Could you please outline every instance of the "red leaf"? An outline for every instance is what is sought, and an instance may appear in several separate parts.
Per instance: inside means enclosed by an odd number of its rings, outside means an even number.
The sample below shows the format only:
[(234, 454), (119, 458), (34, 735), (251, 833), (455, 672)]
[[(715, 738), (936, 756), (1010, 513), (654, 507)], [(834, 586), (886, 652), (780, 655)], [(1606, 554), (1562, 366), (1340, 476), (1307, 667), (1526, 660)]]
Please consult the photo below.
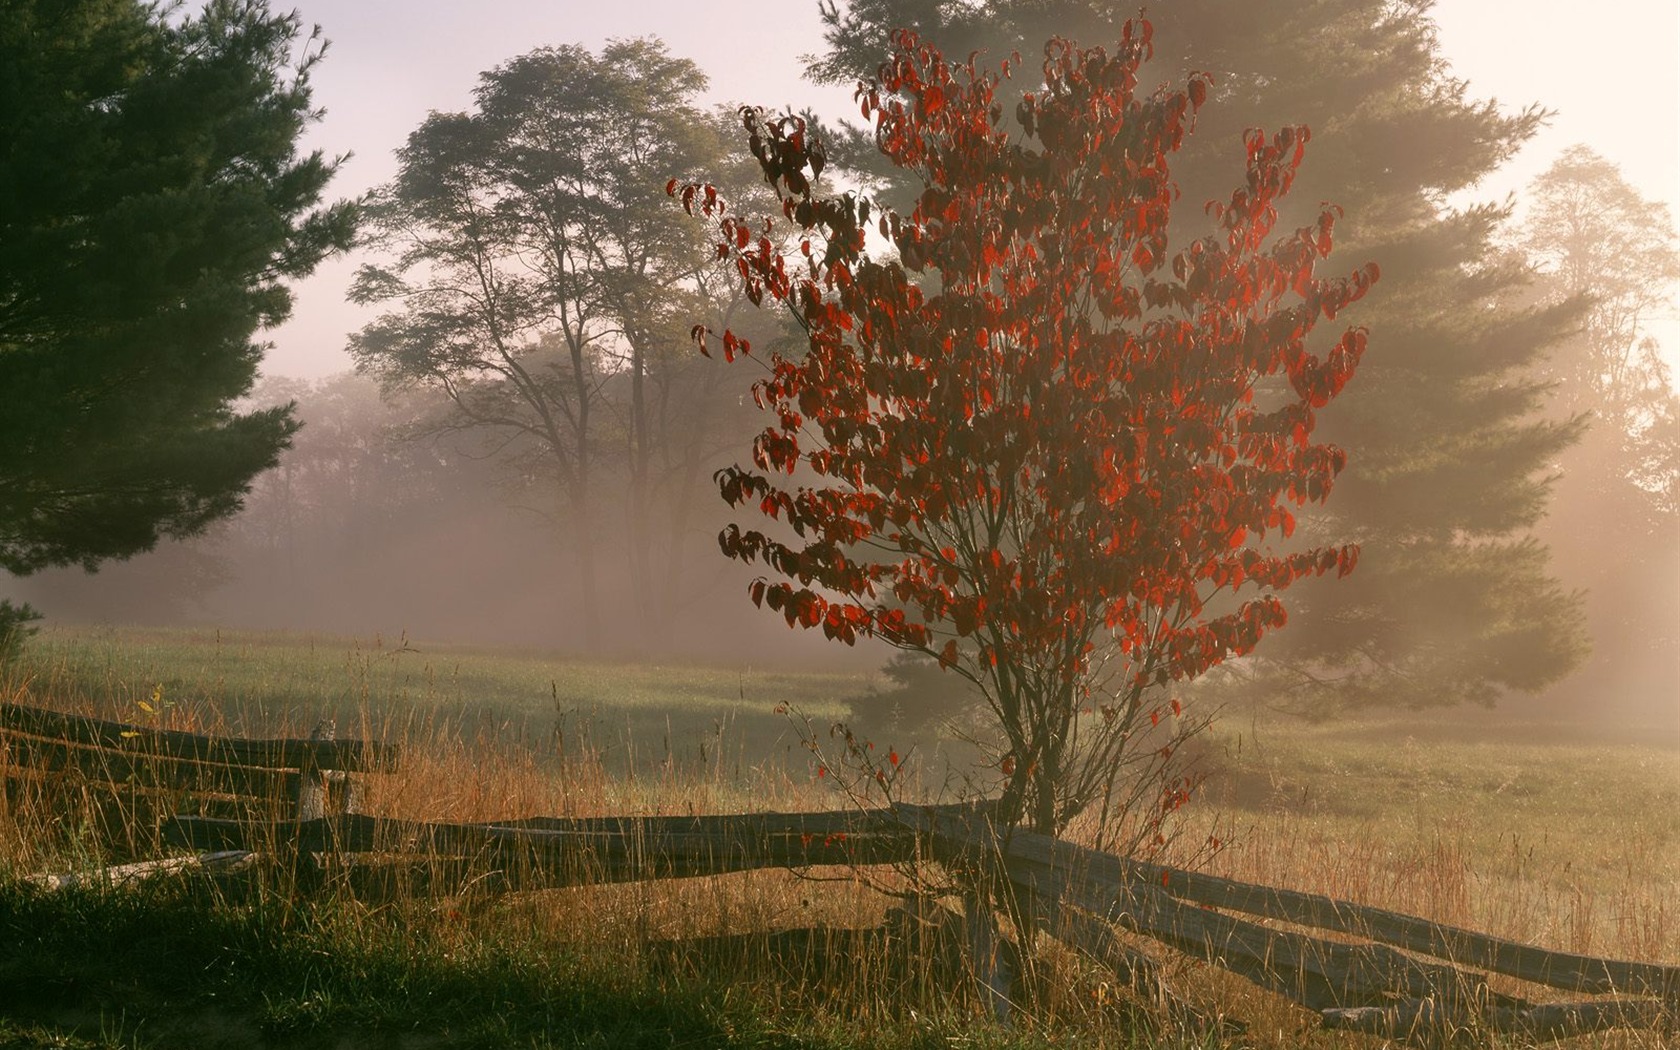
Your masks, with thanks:
[(1188, 86), (1188, 95), (1193, 108), (1199, 110), (1206, 100), (1208, 84), (1203, 75), (1193, 74)]
[[(1304, 127), (1243, 136), (1246, 178), (1209, 210), (1219, 232), (1169, 255), (1177, 146), (1215, 83), (1198, 71), (1179, 92), (1137, 92), (1151, 29), (1139, 20), (1113, 53), (1053, 41), (1046, 51), (1042, 89), (1022, 97), (1015, 115), (1040, 164), (1021, 165), (1019, 135), (1002, 132), (994, 77), (978, 69), (956, 76), (936, 49), (903, 32), (878, 78), (855, 95), (886, 160), (924, 188), (910, 213), (874, 212), (855, 196), (811, 185), (825, 170), (820, 145), (800, 120), (743, 112), (748, 144), (780, 206), (765, 220), (725, 215), (714, 189), (703, 198), (715, 250), (737, 265), (725, 275), (749, 302), (788, 306), (805, 330), (796, 350), (770, 354), (753, 402), (772, 415), (751, 449), (758, 471), (720, 475), (719, 492), (742, 513), (775, 518), (774, 538), (732, 526), (718, 538), (726, 555), (763, 564), (772, 581), (749, 591), (754, 603), (847, 644), (861, 634), (930, 653), (987, 686), (1036, 689), (1020, 706), (1037, 724), (997, 726), (1055, 751), (1092, 705), (1116, 734), (1147, 711), (1153, 725), (1184, 706), (1165, 694), (1116, 709), (1093, 704), (1088, 681), (1110, 633), (1135, 685), (1161, 688), (1250, 650), (1285, 619), (1275, 594), (1307, 575), (1351, 571), (1354, 549), (1258, 550), (1293, 538), (1295, 505), (1326, 498), (1344, 457), (1314, 437), (1318, 412), (1355, 376), (1366, 338), (1357, 328), (1334, 342), (1313, 329), (1363, 296), (1377, 273), (1369, 266), (1337, 280), (1316, 274), (1339, 213), (1324, 207), (1301, 230), (1275, 234), (1307, 135)], [(897, 259), (865, 253), (869, 225), (897, 250)], [(1236, 609), (1205, 599), (1218, 588), (1251, 588)], [(724, 334), (723, 357), (747, 353), (745, 341)], [(671, 184), (692, 208), (699, 190)], [(1331, 345), (1322, 361), (1305, 348)], [(787, 235), (795, 270), (780, 252)]]
[(956, 665), (959, 659), (957, 642), (951, 639), (942, 649), (938, 657), (938, 663), (942, 670)]

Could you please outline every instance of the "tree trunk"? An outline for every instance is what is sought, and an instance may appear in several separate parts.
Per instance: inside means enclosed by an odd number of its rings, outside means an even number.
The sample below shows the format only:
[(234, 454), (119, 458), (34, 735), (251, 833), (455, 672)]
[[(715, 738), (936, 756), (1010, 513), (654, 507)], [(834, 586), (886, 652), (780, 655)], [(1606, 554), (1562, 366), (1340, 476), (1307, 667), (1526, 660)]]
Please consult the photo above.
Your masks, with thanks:
[(572, 538), (576, 561), (578, 596), (585, 647), (591, 652), (598, 650), (602, 640), (601, 623), (597, 583), (597, 571), (589, 489), (586, 480), (574, 486), (570, 516), (573, 523)]

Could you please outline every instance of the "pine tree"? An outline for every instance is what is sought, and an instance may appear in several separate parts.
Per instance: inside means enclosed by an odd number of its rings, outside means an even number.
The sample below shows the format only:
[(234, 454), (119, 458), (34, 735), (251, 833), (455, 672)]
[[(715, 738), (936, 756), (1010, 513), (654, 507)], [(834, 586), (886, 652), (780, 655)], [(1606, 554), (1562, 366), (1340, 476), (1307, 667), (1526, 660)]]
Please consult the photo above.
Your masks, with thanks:
[(0, 568), (22, 575), (52, 565), (94, 566), (151, 548), (161, 536), (187, 536), (237, 509), (252, 477), (274, 464), (296, 427), (287, 408), (240, 412), (233, 405), (251, 389), (263, 348), (252, 336), (286, 318), (292, 304), (287, 284), (351, 242), (355, 207), (320, 203), (336, 165), (318, 153), (299, 153), (298, 139), (319, 114), (311, 105), (308, 73), (321, 48), (305, 44), (297, 16), (271, 14), (260, 0), (214, 0), (195, 17), (139, 0), (10, 0), (0, 10), (0, 360)]
[[(1532, 304), (1526, 267), (1493, 253), (1493, 240), (1509, 216), (1502, 206), (1450, 209), (1445, 202), (1510, 157), (1545, 118), (1536, 106), (1513, 114), (1476, 100), (1439, 58), (1427, 3), (1351, 0), (1266, 5), (1239, 0), (1183, 0), (1150, 9), (1157, 51), (1144, 82), (1167, 81), (1199, 69), (1216, 81), (1204, 116), (1175, 169), (1185, 201), (1176, 236), (1200, 234), (1196, 207), (1232, 179), (1228, 158), (1246, 128), (1303, 123), (1313, 132), (1307, 161), (1280, 224), (1301, 223), (1320, 200), (1336, 200), (1346, 211), (1337, 228), (1338, 259), (1378, 261), (1384, 281), (1350, 316), (1370, 329), (1373, 350), (1325, 435), (1350, 451), (1335, 503), (1302, 524), (1312, 542), (1357, 541), (1364, 553), (1355, 577), (1335, 587), (1304, 586), (1292, 626), (1244, 667), (1251, 683), (1273, 701), (1305, 707), (1368, 702), (1411, 705), (1494, 700), (1509, 690), (1536, 691), (1566, 675), (1586, 655), (1581, 601), (1552, 578), (1546, 550), (1527, 535), (1545, 513), (1551, 464), (1581, 434), (1581, 420), (1543, 416), (1548, 349), (1576, 322), (1578, 303)], [(860, 0), (823, 9), (829, 47), (814, 75), (842, 83), (874, 70), (892, 28), (906, 23), (953, 54), (1017, 52), (1033, 63), (1051, 34), (1095, 44), (1113, 40), (1131, 7), (1094, 0), (996, 0), (963, 6), (914, 0)], [(862, 166), (867, 135), (832, 133), (836, 158)]]

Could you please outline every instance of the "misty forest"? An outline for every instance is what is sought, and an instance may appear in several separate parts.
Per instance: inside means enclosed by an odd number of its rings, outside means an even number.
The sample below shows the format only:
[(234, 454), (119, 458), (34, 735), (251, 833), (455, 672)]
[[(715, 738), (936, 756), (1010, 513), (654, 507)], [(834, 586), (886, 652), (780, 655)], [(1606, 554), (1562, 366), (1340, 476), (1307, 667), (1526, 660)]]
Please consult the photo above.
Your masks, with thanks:
[[(0, 1047), (276, 1046), (1163, 1047), (1558, 1046), (1658, 1050), (1680, 1029), (1680, 333), (1680, 231), (1612, 159), (1627, 143), (1595, 140), (1536, 155), (1553, 102), (1486, 98), (1443, 53), (1432, 0), (1171, 0), (1142, 11), (1094, 0), (813, 0), (821, 29), (777, 41), (805, 78), (725, 102), (708, 77), (749, 52), (682, 55), (657, 35), (568, 43), (566, 17), (459, 86), (461, 103), (406, 127), (378, 185), (346, 185), (347, 158), (322, 149), (324, 70), (359, 59), (269, 0), (14, 0), (0, 20)], [(353, 324), (336, 373), (293, 377), (270, 340), (332, 273)], [(1486, 188), (1515, 163), (1535, 173), (1510, 197)], [(790, 108), (820, 88), (832, 108)]]

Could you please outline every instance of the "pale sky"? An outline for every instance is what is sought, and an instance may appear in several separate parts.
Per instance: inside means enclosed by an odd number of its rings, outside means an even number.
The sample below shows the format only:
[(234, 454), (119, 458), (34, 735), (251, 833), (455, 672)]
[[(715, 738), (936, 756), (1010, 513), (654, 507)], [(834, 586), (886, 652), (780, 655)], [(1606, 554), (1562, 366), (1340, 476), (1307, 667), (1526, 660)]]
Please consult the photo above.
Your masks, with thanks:
[[(811, 107), (839, 115), (852, 111), (849, 88), (818, 88), (804, 81), (800, 55), (822, 50), (816, 0), (791, 0), (771, 6), (760, 0), (607, 0), (603, 3), (567, 0), (295, 0), (303, 20), (320, 24), (332, 48), (314, 75), (315, 102), (327, 110), (326, 120), (312, 131), (309, 144), (333, 154), (353, 152), (330, 191), (339, 197), (361, 193), (395, 174), (394, 152), (430, 110), (467, 110), (479, 72), (541, 45), (578, 44), (597, 50), (608, 38), (658, 35), (675, 55), (694, 59), (712, 80), (711, 100)], [(1680, 0), (1438, 0), (1435, 11), (1443, 54), (1478, 98), (1493, 98), (1513, 110), (1537, 101), (1558, 112), (1553, 122), (1507, 169), (1488, 181), (1481, 196), (1494, 201), (1518, 193), (1567, 146), (1583, 142), (1622, 168), (1624, 176), (1647, 198), (1664, 201), (1680, 217)], [(265, 364), (266, 373), (316, 378), (349, 369), (346, 338), (372, 315), (343, 301), (358, 258), (331, 261), (300, 286), (293, 320), (266, 335), (275, 344)], [(1680, 370), (1680, 326), (1671, 316), (1657, 328), (1670, 361)]]

